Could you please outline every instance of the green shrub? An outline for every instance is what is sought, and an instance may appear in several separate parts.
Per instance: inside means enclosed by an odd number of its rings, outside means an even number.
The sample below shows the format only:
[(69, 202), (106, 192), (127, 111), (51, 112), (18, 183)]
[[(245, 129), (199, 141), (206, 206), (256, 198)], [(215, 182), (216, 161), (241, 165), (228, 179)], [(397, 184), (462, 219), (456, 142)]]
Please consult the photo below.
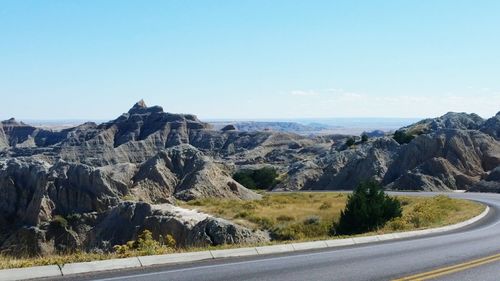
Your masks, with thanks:
[(348, 138), (345, 143), (346, 147), (351, 147), (356, 143), (355, 139), (351, 137), (352, 138)]
[(244, 186), (251, 189), (268, 189), (272, 188), (279, 183), (278, 179), (277, 181), (278, 175), (277, 171), (273, 168), (264, 167), (264, 168), (253, 170), (243, 170), (239, 171), (233, 175), (233, 179)]
[(167, 235), (161, 242), (154, 240), (151, 231), (145, 230), (141, 233), (140, 233), (136, 240), (130, 241), (123, 245), (117, 245), (113, 247), (116, 253), (122, 256), (147, 255), (153, 255), (165, 253), (172, 250), (175, 247), (176, 243), (175, 239), (170, 235)]
[(73, 213), (69, 215), (68, 215), (66, 219), (70, 224), (74, 224), (78, 222), (82, 219), (82, 215), (78, 213)]
[(248, 170), (244, 170), (238, 172), (233, 175), (233, 179), (239, 183), (247, 188), (254, 189), (258, 188), (253, 178), (253, 171)]
[(160, 239), (161, 245), (166, 247), (169, 248), (174, 249), (176, 246), (176, 241), (172, 235), (168, 234), (167, 234), (164, 239), (160, 234)]
[(60, 215), (55, 215), (53, 219), (50, 224), (55, 227), (67, 228), (68, 226), (68, 222), (64, 217)]
[(303, 224), (306, 225), (318, 225), (320, 224), (320, 220), (321, 220), (319, 216), (310, 216), (305, 219), (304, 218)]
[(395, 140), (400, 144), (406, 144), (411, 142), (415, 137), (412, 135), (400, 130), (399, 130), (394, 133), (393, 138)]
[(401, 217), (402, 213), (402, 208), (398, 199), (390, 197), (385, 194), (380, 184), (374, 181), (363, 183), (362, 182), (348, 198), (347, 204), (345, 208), (341, 213), (339, 222), (334, 224), (332, 228), (332, 234), (337, 235), (347, 235), (358, 234), (371, 231), (384, 226), (386, 222), (397, 217)]
[(369, 138), (367, 134), (362, 134), (361, 137), (361, 142), (363, 143), (367, 142)]

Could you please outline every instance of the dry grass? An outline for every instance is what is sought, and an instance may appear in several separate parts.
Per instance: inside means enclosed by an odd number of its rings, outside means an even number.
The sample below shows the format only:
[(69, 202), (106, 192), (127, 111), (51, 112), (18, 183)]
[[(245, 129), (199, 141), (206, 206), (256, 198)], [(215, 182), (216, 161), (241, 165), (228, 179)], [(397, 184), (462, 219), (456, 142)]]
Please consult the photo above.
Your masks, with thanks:
[(340, 211), (344, 208), (348, 194), (340, 193), (275, 193), (273, 194), (265, 194), (261, 200), (253, 201), (228, 200), (212, 199), (203, 199), (184, 203), (182, 207), (192, 208), (224, 218), (254, 229), (264, 229), (269, 231), (274, 239), (279, 240), (297, 240), (318, 237), (327, 235), (332, 222), (340, 216)]
[[(265, 245), (302, 241), (308, 241), (322, 239), (332, 239), (328, 235), (328, 231), (333, 221), (338, 220), (341, 211), (346, 204), (347, 193), (278, 193), (264, 194), (263, 200), (251, 201), (210, 199), (196, 200), (181, 204), (181, 206), (202, 211), (231, 220), (243, 225), (256, 229), (267, 229), (272, 232), (275, 240)], [(383, 228), (375, 232), (379, 234), (441, 226), (457, 223), (468, 219), (480, 214), (484, 209), (483, 205), (469, 201), (454, 199), (444, 196), (437, 196), (432, 198), (412, 197), (399, 197), (403, 203), (403, 217), (391, 221)], [(139, 251), (122, 254), (112, 253), (95, 254), (83, 252), (65, 255), (57, 255), (29, 258), (16, 258), (0, 255), (0, 269), (56, 264), (61, 265), (68, 263), (101, 260), (149, 254), (161, 254), (172, 251), (162, 248), (157, 252), (144, 253)], [(222, 245), (222, 246), (202, 248), (176, 249), (175, 252), (201, 251), (211, 249), (223, 249), (254, 245)]]
[[(268, 193), (264, 195), (262, 200), (250, 201), (210, 199), (195, 200), (183, 204), (184, 207), (198, 210), (231, 220), (245, 226), (255, 229), (264, 229), (269, 231), (274, 239), (279, 241), (298, 240), (311, 240), (329, 237), (329, 231), (332, 223), (338, 219), (345, 205), (348, 195), (344, 193), (334, 193), (330, 192), (318, 193), (299, 192), (301, 193)], [(399, 231), (420, 229), (447, 225), (457, 223), (473, 217), (479, 214), (484, 210), (484, 206), (467, 200), (452, 199), (446, 196), (424, 197), (405, 196), (400, 198), (403, 206), (403, 217), (391, 221), (376, 233), (387, 233)]]
[(420, 229), (436, 227), (458, 223), (469, 219), (480, 214), (486, 207), (482, 205), (471, 201), (455, 199), (441, 195), (430, 198), (412, 197), (399, 197), (404, 205), (402, 218), (397, 218), (387, 223), (385, 227), (380, 231), (387, 232), (391, 232), (395, 231)]
[(88, 253), (80, 252), (82, 253), (77, 253), (65, 255), (53, 255), (36, 257), (26, 258), (19, 258), (8, 256), (0, 255), (0, 269), (12, 268), (29, 267), (33, 266), (56, 265), (62, 265), (68, 263), (82, 262), (91, 261), (103, 260), (116, 258), (120, 258), (119, 255), (110, 253), (106, 254), (100, 254)]
[(342, 193), (272, 193), (263, 195), (262, 200), (248, 201), (220, 199), (204, 199), (196, 200), (181, 204), (181, 207), (199, 210), (220, 217), (231, 220), (236, 220), (247, 226), (254, 228), (260, 226), (257, 219), (280, 221), (280, 220), (301, 221), (311, 216), (318, 216), (326, 220), (331, 220), (338, 217), (346, 202), (347, 195)]

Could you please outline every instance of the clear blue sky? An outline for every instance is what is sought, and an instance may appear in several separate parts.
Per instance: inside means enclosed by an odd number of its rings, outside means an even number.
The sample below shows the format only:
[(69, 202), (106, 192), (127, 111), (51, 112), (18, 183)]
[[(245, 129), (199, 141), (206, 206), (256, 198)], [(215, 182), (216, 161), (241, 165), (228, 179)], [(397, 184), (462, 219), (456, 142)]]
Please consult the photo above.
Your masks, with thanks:
[(0, 1), (0, 118), (14, 117), (36, 119), (110, 119), (129, 109), (133, 103), (142, 98), (150, 105), (161, 105), (168, 112), (193, 113), (203, 118), (288, 118), (311, 117), (431, 117), (454, 111), (476, 112), (487, 118), (500, 110), (500, 1), (421, 0), (395, 1), (183, 1), (49, 1), (13, 1)]

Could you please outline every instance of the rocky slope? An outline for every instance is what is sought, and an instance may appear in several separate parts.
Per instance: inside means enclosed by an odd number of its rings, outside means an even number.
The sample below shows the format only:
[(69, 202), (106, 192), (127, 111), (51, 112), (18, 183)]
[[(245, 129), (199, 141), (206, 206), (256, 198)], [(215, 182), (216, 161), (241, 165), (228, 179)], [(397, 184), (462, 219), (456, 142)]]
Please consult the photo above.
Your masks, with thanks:
[(488, 174), (500, 164), (500, 143), (498, 139), (500, 114), (486, 121), (474, 114), (456, 113), (448, 113), (440, 118), (424, 120), (401, 130), (416, 137), (408, 144), (399, 144), (389, 137), (372, 138), (366, 143), (359, 142), (349, 149), (337, 143), (332, 146), (336, 151), (324, 157), (320, 157), (301, 168), (288, 170), (288, 175), (297, 185), (283, 183), (280, 188), (285, 186), (289, 189), (353, 189), (361, 180), (376, 179), (391, 189), (435, 191), (439, 190), (470, 189), (478, 190), (477, 184), (483, 179), (487, 178)]
[(390, 136), (371, 137), (366, 143), (357, 138), (355, 146), (345, 147), (347, 137), (334, 135), (310, 137), (284, 132), (240, 131), (234, 126), (215, 129), (191, 115), (166, 113), (160, 106), (147, 107), (142, 100), (117, 119), (101, 124), (85, 123), (77, 127), (56, 131), (37, 128), (12, 119), (0, 123), (0, 249), (16, 253), (39, 254), (78, 248), (108, 250), (114, 245), (133, 239), (142, 229), (150, 229), (156, 237), (172, 234), (181, 246), (264, 241), (270, 239), (262, 233), (255, 232), (232, 223), (202, 214), (190, 212), (174, 206), (176, 201), (212, 197), (247, 200), (260, 199), (259, 195), (235, 182), (231, 176), (238, 169), (250, 169), (271, 166), (280, 171), (282, 180), (275, 190), (326, 190), (351, 189), (364, 180), (375, 179), (392, 189), (437, 190), (459, 189), (500, 192), (498, 173), (500, 165), (500, 113), (487, 121), (474, 114), (450, 113), (435, 119), (427, 119), (400, 130), (416, 137), (407, 144), (399, 144)]

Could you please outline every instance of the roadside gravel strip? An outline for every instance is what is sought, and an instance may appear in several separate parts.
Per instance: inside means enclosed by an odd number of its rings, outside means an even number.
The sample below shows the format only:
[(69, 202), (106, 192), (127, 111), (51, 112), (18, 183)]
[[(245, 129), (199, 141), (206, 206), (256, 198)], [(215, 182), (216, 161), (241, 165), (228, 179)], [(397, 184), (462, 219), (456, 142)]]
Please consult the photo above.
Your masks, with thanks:
[(56, 265), (13, 269), (0, 270), (0, 281), (23, 280), (29, 279), (66, 276), (77, 274), (131, 268), (145, 267), (155, 265), (164, 265), (222, 258), (263, 255), (300, 251), (315, 249), (330, 248), (372, 243), (381, 241), (385, 241), (415, 237), (426, 235), (446, 232), (459, 229), (467, 226), (479, 221), (489, 213), (490, 209), (488, 206), (483, 213), (469, 220), (456, 224), (448, 226), (430, 229), (381, 235), (319, 241), (266, 246), (246, 248), (242, 248), (173, 254), (153, 256), (147, 256), (119, 259), (67, 264), (60, 267)]

